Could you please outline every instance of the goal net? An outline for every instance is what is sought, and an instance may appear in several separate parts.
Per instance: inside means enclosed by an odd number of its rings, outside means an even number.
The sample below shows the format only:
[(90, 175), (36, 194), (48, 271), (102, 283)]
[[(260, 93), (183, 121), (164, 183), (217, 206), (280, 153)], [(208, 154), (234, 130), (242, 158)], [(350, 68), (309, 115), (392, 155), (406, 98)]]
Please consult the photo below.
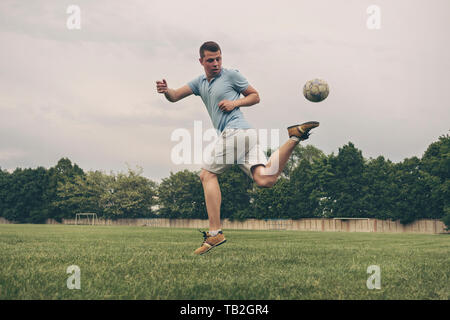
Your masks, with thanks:
[(80, 224), (87, 225), (95, 225), (95, 223), (99, 221), (98, 220), (96, 213), (77, 213), (76, 216), (75, 223), (76, 225)]

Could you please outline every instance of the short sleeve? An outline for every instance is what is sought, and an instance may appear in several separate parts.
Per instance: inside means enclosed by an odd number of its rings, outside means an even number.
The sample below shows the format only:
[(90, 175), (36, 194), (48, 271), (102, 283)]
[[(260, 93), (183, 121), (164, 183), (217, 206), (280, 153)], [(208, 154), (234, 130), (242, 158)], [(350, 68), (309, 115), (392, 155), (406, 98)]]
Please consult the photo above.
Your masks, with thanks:
[(199, 87), (201, 76), (200, 76), (196, 78), (189, 82), (188, 81), (188, 86), (190, 87), (194, 95), (198, 96), (200, 94), (199, 91)]
[(248, 88), (249, 84), (246, 78), (237, 70), (232, 70), (230, 73), (230, 79), (233, 87), (236, 91), (240, 93)]

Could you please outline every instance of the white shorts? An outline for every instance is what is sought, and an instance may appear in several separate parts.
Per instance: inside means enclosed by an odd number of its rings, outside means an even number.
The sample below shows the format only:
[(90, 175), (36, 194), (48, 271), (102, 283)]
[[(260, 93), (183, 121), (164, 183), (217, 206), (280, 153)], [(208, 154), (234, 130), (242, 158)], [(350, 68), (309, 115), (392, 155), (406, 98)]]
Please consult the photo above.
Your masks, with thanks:
[(216, 174), (220, 174), (233, 165), (237, 164), (249, 177), (253, 179), (251, 170), (254, 166), (267, 164), (267, 158), (265, 154), (262, 150), (258, 142), (258, 137), (256, 129), (225, 129), (217, 139), (212, 150), (203, 162), (202, 168), (208, 171)]

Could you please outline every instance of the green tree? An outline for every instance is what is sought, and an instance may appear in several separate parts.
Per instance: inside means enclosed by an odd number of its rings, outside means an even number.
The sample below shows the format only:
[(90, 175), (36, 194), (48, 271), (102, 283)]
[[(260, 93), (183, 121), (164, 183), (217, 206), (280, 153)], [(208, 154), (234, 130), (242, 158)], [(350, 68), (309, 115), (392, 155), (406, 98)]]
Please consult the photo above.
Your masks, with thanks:
[(283, 175), (288, 178), (293, 171), (293, 170), (298, 167), (301, 161), (304, 160), (312, 164), (316, 160), (321, 158), (326, 155), (319, 149), (312, 145), (308, 145), (304, 146), (300, 144), (298, 144), (293, 151), (283, 171)]
[(435, 200), (432, 193), (435, 184), (439, 184), (439, 179), (430, 175), (421, 169), (421, 160), (415, 157), (405, 159), (402, 162), (395, 165), (395, 172), (394, 177), (398, 190), (396, 201), (396, 215), (394, 218), (399, 219), (402, 224), (408, 224), (418, 219), (430, 218), (434, 218), (436, 213), (432, 208), (434, 207), (433, 201)]
[(114, 177), (107, 175), (100, 171), (91, 171), (83, 175), (75, 175), (74, 178), (63, 183), (58, 183), (57, 194), (58, 200), (54, 201), (53, 206), (61, 211), (66, 213), (66, 217), (73, 218), (76, 213), (85, 212), (94, 212), (100, 217), (107, 217), (107, 213), (105, 209), (110, 205), (110, 195), (111, 187), (113, 183)]
[(356, 148), (353, 143), (349, 142), (349, 144), (340, 148), (337, 156), (331, 155), (328, 160), (330, 167), (328, 168), (332, 174), (328, 176), (333, 178), (325, 181), (325, 186), (328, 199), (327, 204), (331, 209), (333, 217), (360, 217), (364, 215), (365, 211), (362, 204), (362, 192), (364, 184), (363, 176), (364, 168), (364, 159), (361, 151)]
[[(361, 152), (351, 142), (339, 149), (338, 154), (326, 156), (312, 145), (296, 147), (278, 183), (272, 188), (260, 188), (235, 165), (219, 177), (222, 196), (221, 218), (241, 219), (250, 218), (289, 218), (318, 217), (368, 217), (399, 220), (403, 223), (425, 218), (441, 218), (448, 225), (450, 218), (450, 135), (444, 135), (429, 146), (421, 159), (414, 157), (395, 164), (381, 156), (375, 159), (365, 160)], [(75, 212), (92, 211), (103, 217), (148, 217), (154, 214), (152, 210), (156, 200), (160, 207), (159, 216), (171, 218), (207, 218), (203, 190), (198, 174), (186, 170), (171, 174), (159, 185), (141, 176), (142, 170), (107, 175), (99, 171), (84, 173), (82, 169), (67, 158), (61, 158), (54, 168), (18, 169), (11, 173), (0, 169), (0, 215), (9, 220), (20, 222), (43, 222), (48, 218), (60, 219), (73, 216)]]
[(61, 158), (56, 165), (48, 170), (49, 180), (49, 184), (45, 194), (46, 201), (48, 205), (48, 209), (49, 217), (59, 221), (63, 218), (69, 218), (73, 216), (73, 212), (72, 212), (70, 207), (60, 206), (55, 206), (58, 201), (63, 200), (58, 198), (58, 185), (61, 184), (74, 183), (76, 177), (84, 177), (85, 175), (84, 171), (76, 164), (71, 162), (68, 158)]
[(0, 217), (4, 217), (6, 211), (8, 207), (8, 206), (6, 202), (8, 196), (8, 192), (10, 181), (10, 173), (5, 170), (1, 169), (1, 166), (0, 168)]
[(3, 174), (3, 179), (2, 187), (5, 188), (2, 192), (2, 197), (3, 217), (11, 221), (22, 223), (43, 223), (48, 216), (48, 212), (45, 194), (49, 184), (47, 170), (41, 166), (35, 169), (23, 169), (17, 168), (8, 178)]
[(296, 210), (291, 207), (293, 190), (288, 187), (290, 182), (286, 177), (281, 176), (272, 188), (265, 188), (259, 187), (255, 184), (249, 191), (249, 208), (245, 215), (241, 215), (240, 219), (246, 218), (267, 219), (286, 218)]
[(437, 183), (432, 185), (432, 196), (433, 200), (432, 207), (428, 209), (433, 212), (433, 216), (439, 218), (442, 216), (447, 215), (450, 210), (450, 137), (447, 133), (447, 135), (440, 136), (438, 141), (431, 144), (425, 152), (422, 158), (422, 166), (423, 170), (432, 176), (438, 178)]
[(333, 154), (328, 156), (324, 156), (314, 161), (311, 166), (311, 177), (310, 179), (312, 184), (311, 189), (310, 199), (314, 204), (314, 209), (313, 216), (327, 218), (332, 217), (334, 213), (333, 209), (335, 202), (333, 195), (330, 191), (332, 189), (328, 186), (332, 185), (335, 178), (335, 173), (329, 160), (334, 156)]
[(191, 172), (188, 170), (184, 170), (176, 173), (171, 172), (169, 177), (162, 180), (157, 190), (158, 203), (160, 207), (159, 212), (159, 216), (167, 218), (207, 218), (207, 214), (204, 199), (203, 189), (199, 177), (198, 173)]
[(439, 177), (442, 183), (450, 178), (450, 135), (440, 136), (438, 141), (431, 144), (427, 149), (424, 154), (422, 158), (422, 164), (423, 170), (434, 176)]
[(158, 184), (140, 175), (144, 172), (141, 167), (136, 171), (129, 168), (128, 170), (128, 174), (120, 173), (112, 177), (105, 196), (105, 214), (110, 217), (142, 218), (155, 216), (151, 209), (156, 203), (156, 193), (157, 185)]
[(218, 176), (221, 193), (221, 218), (240, 219), (249, 216), (250, 204), (250, 194), (249, 190), (253, 187), (253, 180), (245, 174), (236, 164)]
[(298, 160), (288, 177), (281, 176), (272, 188), (256, 188), (253, 197), (255, 200), (253, 204), (255, 214), (255, 218), (274, 219), (272, 218), (287, 219), (297, 219), (301, 218), (314, 217), (316, 210), (317, 203), (311, 195), (314, 187), (314, 182), (312, 178), (311, 164), (307, 159)]
[[(318, 200), (313, 193), (316, 183), (313, 178), (312, 166), (314, 162), (325, 157), (322, 151), (311, 145), (303, 146), (299, 144), (294, 150), (285, 167), (282, 174), (275, 185), (271, 188), (263, 188), (255, 187), (251, 189), (251, 217), (269, 219), (271, 218), (296, 219), (304, 217), (314, 217), (317, 213)], [(271, 151), (270, 149), (267, 156), (270, 157)]]
[(142, 176), (142, 168), (137, 171), (128, 168), (128, 174), (120, 173), (116, 175), (112, 173), (108, 175), (100, 171), (88, 172), (82, 175), (75, 175), (70, 179), (62, 180), (66, 182), (59, 182), (57, 190), (57, 196), (58, 200), (54, 201), (53, 206), (65, 213), (65, 217), (69, 217), (73, 218), (74, 214), (82, 212), (95, 212), (99, 217), (110, 218), (137, 218), (150, 217), (153, 215), (152, 206), (156, 204), (156, 183)]
[(294, 208), (295, 212), (290, 214), (290, 218), (303, 218), (324, 217), (324, 211), (320, 209), (320, 201), (326, 194), (323, 189), (321, 189), (320, 181), (317, 177), (321, 175), (323, 170), (321, 166), (327, 158), (322, 153), (317, 157), (309, 159), (307, 158), (300, 160), (298, 166), (291, 172), (289, 189), (295, 194), (292, 195), (293, 203), (290, 207)]
[(400, 191), (394, 180), (394, 165), (391, 161), (387, 160), (387, 162), (383, 156), (380, 156), (375, 159), (371, 159), (366, 162), (363, 177), (364, 184), (362, 188), (362, 202), (364, 214), (364, 217), (383, 219), (389, 219), (393, 218), (397, 215), (396, 210), (396, 195)]

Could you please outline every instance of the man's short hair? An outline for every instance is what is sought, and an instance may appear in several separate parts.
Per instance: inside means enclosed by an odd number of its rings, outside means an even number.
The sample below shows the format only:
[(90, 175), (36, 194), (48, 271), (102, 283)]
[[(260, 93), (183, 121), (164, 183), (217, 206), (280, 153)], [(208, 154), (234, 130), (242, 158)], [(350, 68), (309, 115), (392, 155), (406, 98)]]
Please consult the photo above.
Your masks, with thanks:
[(205, 50), (208, 51), (214, 52), (221, 51), (220, 47), (216, 42), (210, 41), (206, 41), (208, 42), (203, 43), (199, 50), (200, 54), (201, 59), (202, 58), (205, 56), (204, 52)]

